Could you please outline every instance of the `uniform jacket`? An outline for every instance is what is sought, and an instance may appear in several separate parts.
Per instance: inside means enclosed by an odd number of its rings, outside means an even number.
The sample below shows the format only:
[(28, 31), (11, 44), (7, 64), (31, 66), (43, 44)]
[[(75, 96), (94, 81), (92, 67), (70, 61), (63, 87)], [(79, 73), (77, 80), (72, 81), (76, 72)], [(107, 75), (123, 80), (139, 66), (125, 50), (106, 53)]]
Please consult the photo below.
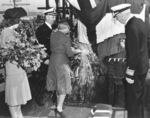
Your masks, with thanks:
[(147, 32), (145, 23), (142, 20), (135, 17), (132, 17), (127, 23), (125, 26), (125, 31), (126, 39), (125, 43), (126, 49), (127, 67), (128, 70), (129, 68), (129, 73), (131, 70), (131, 76), (139, 75), (141, 74), (145, 74), (147, 72), (149, 65), (148, 60), (148, 56), (147, 39)]
[(37, 31), (36, 29), (36, 34), (37, 40), (38, 40), (40, 44), (42, 44), (47, 48), (46, 52), (50, 55), (50, 37), (52, 30), (53, 29), (50, 29), (45, 23), (38, 27)]

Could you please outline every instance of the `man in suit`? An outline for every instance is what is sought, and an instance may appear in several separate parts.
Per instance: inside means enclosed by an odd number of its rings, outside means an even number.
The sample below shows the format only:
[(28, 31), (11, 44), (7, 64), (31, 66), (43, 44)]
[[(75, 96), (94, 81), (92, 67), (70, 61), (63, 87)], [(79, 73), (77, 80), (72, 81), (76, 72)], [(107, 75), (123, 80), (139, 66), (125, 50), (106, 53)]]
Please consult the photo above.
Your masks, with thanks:
[(126, 78), (126, 102), (128, 114), (128, 118), (144, 118), (143, 98), (144, 90), (144, 84), (149, 65), (148, 61), (148, 57), (147, 38), (147, 32), (145, 23), (140, 19), (133, 16), (133, 15), (131, 12), (131, 5), (129, 4), (121, 4), (113, 7), (111, 9), (113, 12), (114, 17), (121, 23), (125, 25), (125, 33), (126, 37), (125, 42), (125, 48), (126, 52), (127, 66), (125, 80)]
[[(38, 91), (37, 96), (35, 99), (35, 100), (38, 104), (38, 105), (42, 106), (44, 105), (44, 101), (43, 100), (45, 96), (44, 97), (45, 93), (46, 79), (46, 78), (48, 67), (49, 61), (49, 57), (51, 53), (50, 50), (50, 37), (52, 30), (52, 26), (54, 23), (56, 19), (56, 15), (57, 15), (55, 8), (51, 8), (43, 12), (45, 18), (45, 22), (40, 26), (37, 28), (36, 32), (36, 36), (39, 43), (44, 45), (46, 47), (46, 51), (48, 55), (48, 56), (44, 61), (44, 62), (41, 66), (38, 73), (39, 77), (38, 75), (39, 83), (38, 81), (39, 90), (36, 91)], [(55, 95), (54, 99), (55, 99), (56, 95), (54, 94), (52, 95)], [(56, 102), (54, 100), (52, 101)]]

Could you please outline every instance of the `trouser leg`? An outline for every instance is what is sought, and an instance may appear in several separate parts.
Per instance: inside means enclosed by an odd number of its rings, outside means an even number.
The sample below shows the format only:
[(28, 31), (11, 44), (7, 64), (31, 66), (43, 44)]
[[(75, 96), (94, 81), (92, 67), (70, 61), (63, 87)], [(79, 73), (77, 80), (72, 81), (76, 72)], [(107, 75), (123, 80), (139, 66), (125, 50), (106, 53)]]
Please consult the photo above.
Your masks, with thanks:
[(146, 74), (142, 74), (144, 75), (140, 75), (136, 77), (135, 76), (135, 80), (133, 84), (126, 83), (126, 101), (128, 114), (128, 118), (144, 118), (144, 105), (143, 107), (144, 103), (143, 101), (144, 93), (144, 84), (146, 76)]

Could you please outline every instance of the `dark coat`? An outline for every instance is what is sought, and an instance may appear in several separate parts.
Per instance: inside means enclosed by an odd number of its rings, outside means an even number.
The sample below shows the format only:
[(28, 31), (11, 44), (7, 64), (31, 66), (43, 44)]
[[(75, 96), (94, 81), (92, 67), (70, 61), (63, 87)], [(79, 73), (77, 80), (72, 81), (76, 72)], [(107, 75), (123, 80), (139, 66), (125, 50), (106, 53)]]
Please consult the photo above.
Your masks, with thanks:
[(69, 61), (68, 57), (72, 57), (74, 54), (73, 50), (72, 50), (70, 41), (71, 39), (63, 33), (59, 31), (56, 32), (52, 32), (51, 37), (50, 45), (51, 47), (50, 49), (52, 53), (51, 54), (49, 65), (47, 77), (47, 86), (46, 86), (48, 91), (50, 91), (57, 90), (59, 94), (66, 94), (70, 93), (71, 89), (71, 74), (70, 76), (71, 70), (68, 64), (69, 62)]
[(126, 39), (125, 43), (126, 47), (126, 53), (127, 63), (127, 67), (132, 70), (134, 70), (134, 75), (139, 75), (143, 74), (147, 72), (149, 65), (148, 60), (148, 56), (147, 39), (147, 32), (145, 24), (141, 19), (134, 17), (132, 17), (127, 23), (125, 27), (125, 31)]
[(45, 23), (43, 24), (37, 28), (36, 33), (37, 40), (38, 40), (40, 44), (42, 44), (47, 48), (46, 52), (47, 52), (49, 56), (50, 54), (50, 37), (52, 30), (53, 29), (50, 29)]

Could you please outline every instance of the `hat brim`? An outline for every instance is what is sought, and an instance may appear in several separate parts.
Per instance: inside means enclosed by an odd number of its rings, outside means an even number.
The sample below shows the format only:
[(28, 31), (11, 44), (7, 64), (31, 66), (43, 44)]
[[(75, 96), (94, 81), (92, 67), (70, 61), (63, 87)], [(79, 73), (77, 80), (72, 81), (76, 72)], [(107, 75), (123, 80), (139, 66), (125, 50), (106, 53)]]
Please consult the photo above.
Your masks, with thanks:
[(115, 17), (120, 13), (122, 12), (118, 12), (113, 14), (113, 18), (117, 18)]
[(129, 9), (130, 9), (130, 6), (127, 7), (119, 10), (114, 11), (112, 10), (114, 13), (114, 17), (113, 15), (114, 18), (120, 13)]

